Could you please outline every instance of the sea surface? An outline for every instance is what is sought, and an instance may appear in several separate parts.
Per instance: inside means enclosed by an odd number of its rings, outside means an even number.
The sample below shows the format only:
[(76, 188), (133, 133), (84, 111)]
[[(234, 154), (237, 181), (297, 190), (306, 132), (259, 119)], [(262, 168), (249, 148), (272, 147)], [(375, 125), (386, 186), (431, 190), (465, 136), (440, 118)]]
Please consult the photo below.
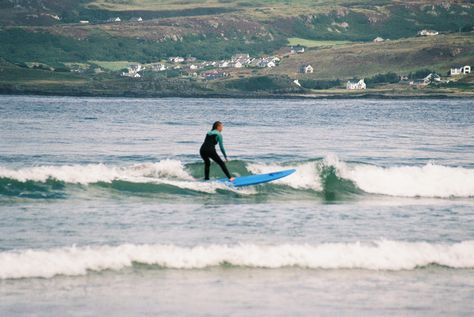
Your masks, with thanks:
[[(148, 99), (0, 96), (0, 316), (375, 316), (472, 316), (474, 303), (474, 100), (324, 100)], [(296, 168), (296, 174), (272, 183), (238, 189), (213, 181), (203, 182), (203, 164), (197, 152), (214, 120), (224, 121), (224, 143), (231, 161), (227, 164), (234, 176)], [(216, 165), (211, 166), (213, 179), (224, 176)]]

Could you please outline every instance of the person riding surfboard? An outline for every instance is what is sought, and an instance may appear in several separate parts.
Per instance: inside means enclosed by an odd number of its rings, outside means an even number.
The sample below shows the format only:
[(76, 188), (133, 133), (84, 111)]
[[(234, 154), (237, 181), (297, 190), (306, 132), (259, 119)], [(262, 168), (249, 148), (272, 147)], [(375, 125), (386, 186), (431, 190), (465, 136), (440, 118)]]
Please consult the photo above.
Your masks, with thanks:
[(219, 144), (220, 149), (227, 163), (228, 161), (227, 155), (223, 143), (222, 131), (224, 126), (222, 122), (216, 121), (213, 125), (211, 130), (207, 133), (204, 141), (200, 149), (200, 155), (204, 161), (204, 167), (205, 180), (209, 180), (210, 166), (210, 158), (219, 165), (224, 173), (231, 182), (235, 179), (232, 177), (225, 163), (220, 157), (216, 151), (215, 146)]

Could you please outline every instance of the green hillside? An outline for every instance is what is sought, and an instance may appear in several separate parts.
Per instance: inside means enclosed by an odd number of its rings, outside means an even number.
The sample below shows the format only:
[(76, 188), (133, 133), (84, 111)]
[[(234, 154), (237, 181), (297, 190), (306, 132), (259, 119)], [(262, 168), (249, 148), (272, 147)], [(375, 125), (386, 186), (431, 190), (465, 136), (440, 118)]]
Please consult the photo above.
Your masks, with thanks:
[[(281, 87), (295, 79), (330, 80), (368, 77), (389, 72), (404, 74), (422, 69), (430, 69), (444, 74), (453, 66), (464, 64), (474, 65), (472, 34), (474, 25), (474, 4), (470, 1), (450, 1), (437, 2), (418, 0), (405, 1), (361, 0), (258, 0), (254, 1), (200, 0), (19, 0), (1, 2), (0, 7), (0, 57), (2, 64), (0, 83), (3, 91), (27, 89), (34, 86), (34, 90), (41, 92), (44, 85), (58, 92), (53, 86), (62, 82), (61, 87), (76, 81), (83, 83), (81, 91), (107, 92), (111, 83), (139, 95), (139, 89), (157, 89), (164, 86), (168, 92), (179, 91), (170, 84), (192, 85), (191, 91), (214, 91), (249, 87), (256, 83), (246, 78), (254, 77)], [(140, 81), (121, 77), (121, 72), (132, 63), (150, 64), (164, 61), (173, 56), (194, 57), (200, 62), (225, 60), (237, 53), (246, 53), (255, 58), (281, 54), (285, 47), (298, 44), (307, 47), (304, 53), (283, 57), (276, 68), (254, 68), (231, 69), (219, 80), (225, 82), (241, 79), (243, 84), (213, 83), (202, 82), (203, 76), (197, 76), (210, 68), (202, 69), (193, 74), (186, 65), (160, 73), (147, 72)], [(434, 37), (416, 37), (421, 29), (437, 30), (440, 34)], [(316, 71), (303, 76), (299, 71), (302, 64), (312, 64)], [(377, 37), (391, 40), (380, 43), (371, 42)]]

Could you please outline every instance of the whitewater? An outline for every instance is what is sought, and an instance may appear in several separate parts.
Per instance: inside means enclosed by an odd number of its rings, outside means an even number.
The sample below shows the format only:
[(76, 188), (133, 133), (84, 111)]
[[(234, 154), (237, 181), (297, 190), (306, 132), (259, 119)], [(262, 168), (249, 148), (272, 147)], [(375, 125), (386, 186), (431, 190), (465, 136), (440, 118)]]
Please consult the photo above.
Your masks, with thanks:
[(352, 244), (330, 243), (313, 246), (309, 245), (292, 245), (264, 246), (249, 244), (243, 244), (235, 246), (220, 245), (198, 246), (187, 248), (171, 245), (135, 245), (129, 244), (117, 246), (75, 247), (47, 250), (26, 250), (19, 252), (0, 252), (0, 279), (41, 277), (50, 278), (56, 275), (84, 275), (91, 271), (118, 270), (137, 264), (157, 265), (161, 268), (180, 269), (201, 269), (214, 266), (227, 265), (255, 268), (275, 269), (285, 267), (298, 267), (312, 269), (357, 269), (380, 270), (411, 270), (431, 265), (439, 265), (451, 268), (474, 269), (474, 241), (465, 241), (451, 245), (389, 241), (382, 240), (367, 244), (357, 242)]
[[(341, 161), (334, 155), (318, 160), (311, 160), (307, 162), (289, 162), (277, 164), (271, 164), (236, 162), (234, 166), (241, 165), (239, 169), (243, 175), (274, 172), (286, 168), (294, 168), (298, 171), (293, 175), (274, 182), (275, 185), (285, 186), (297, 190), (312, 190), (319, 192), (325, 190), (324, 184), (328, 176), (334, 176), (342, 181), (350, 181), (356, 189), (367, 194), (375, 194), (404, 197), (438, 197), (442, 198), (457, 197), (474, 197), (474, 169), (459, 167), (452, 167), (428, 163), (422, 166), (403, 166), (383, 167), (365, 164), (349, 164)], [(187, 167), (179, 160), (166, 159), (158, 162), (135, 164), (127, 166), (110, 166), (103, 164), (41, 166), (13, 169), (0, 166), (0, 178), (5, 183), (4, 188), (8, 186), (8, 179), (23, 182), (32, 181), (42, 183), (53, 180), (71, 184), (77, 184), (86, 185), (98, 183), (111, 183), (115, 181), (124, 181), (134, 183), (166, 184), (181, 189), (188, 189), (202, 192), (215, 193), (217, 189), (232, 189), (216, 182), (203, 182), (199, 176), (195, 178), (192, 174), (199, 175), (203, 166), (197, 163), (191, 164)], [(253, 191), (239, 190), (242, 195)]]
[[(103, 315), (126, 316), (290, 316), (354, 316), (471, 316), (474, 299), (474, 104), (473, 100), (319, 100), (151, 99), (0, 96), (0, 316), (92, 316)], [(262, 173), (294, 168), (296, 173), (273, 182), (245, 188), (232, 188), (216, 181), (203, 182), (203, 164), (198, 150), (213, 120), (224, 121), (224, 144), (230, 159), (227, 166), (235, 176)], [(211, 165), (211, 179), (224, 177), (217, 165)]]

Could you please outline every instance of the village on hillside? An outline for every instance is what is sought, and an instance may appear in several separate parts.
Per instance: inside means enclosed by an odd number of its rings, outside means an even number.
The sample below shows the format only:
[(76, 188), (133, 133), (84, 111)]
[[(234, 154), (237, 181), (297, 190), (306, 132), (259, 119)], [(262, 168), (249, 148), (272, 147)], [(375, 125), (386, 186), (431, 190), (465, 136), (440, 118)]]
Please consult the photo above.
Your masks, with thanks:
[[(180, 71), (183, 76), (197, 77), (206, 80), (214, 80), (224, 78), (231, 76), (232, 70), (238, 70), (244, 68), (272, 68), (278, 66), (282, 58), (295, 54), (302, 54), (306, 50), (302, 45), (286, 47), (278, 51), (276, 55), (259, 57), (250, 57), (248, 53), (235, 54), (229, 59), (210, 61), (198, 61), (197, 58), (190, 56), (186, 57), (176, 56), (168, 58), (167, 60), (154, 63), (144, 64), (135, 63), (130, 65), (127, 70), (121, 73), (122, 77), (141, 78), (144, 71), (161, 72), (169, 70)], [(311, 65), (302, 65), (300, 72), (305, 73), (312, 73), (313, 69)]]
[[(293, 59), (293, 56), (306, 55), (307, 51), (316, 49), (300, 44), (284, 46), (270, 55), (252, 56), (247, 53), (240, 53), (232, 55), (229, 59), (211, 60), (202, 60), (192, 56), (173, 56), (166, 59), (148, 63), (124, 62), (90, 61), (90, 63), (65, 63), (71, 72), (80, 73), (84, 75), (105, 73), (125, 79), (144, 81), (159, 77), (166, 78), (185, 78), (200, 81), (216, 81), (237, 78), (244, 78), (275, 73), (272, 69), (279, 68), (286, 59), (300, 61), (306, 61), (297, 64), (290, 69), (286, 68), (286, 72), (295, 86), (312, 89), (325, 89), (307, 87), (301, 84), (305, 80), (318, 80), (318, 65), (307, 63), (312, 58)], [(396, 74), (392, 73), (380, 74), (378, 76), (391, 75), (390, 82), (415, 88), (422, 88), (432, 85), (446, 84), (459, 79), (465, 75), (471, 73), (471, 65), (458, 65), (452, 64), (449, 73), (439, 74), (435, 72), (419, 72), (414, 74)], [(363, 75), (355, 73), (335, 81), (330, 88), (344, 89), (349, 91), (364, 90), (368, 88), (368, 81)], [(412, 35), (418, 37), (434, 37), (440, 34), (439, 31), (424, 29)], [(32, 62), (26, 67), (54, 70), (46, 64)], [(390, 41), (390, 39), (377, 36), (369, 43), (373, 45)], [(119, 17), (115, 17), (100, 23), (121, 23), (125, 21)], [(142, 23), (143, 19), (139, 16), (126, 20), (134, 23)], [(81, 20), (78, 24), (89, 24), (89, 20)], [(369, 86), (369, 88), (375, 87), (373, 79)], [(113, 63), (113, 67), (106, 66)], [(377, 83), (387, 83), (382, 81)]]
[[(192, 56), (176, 56), (170, 57), (166, 60), (143, 64), (137, 63), (130, 63), (126, 70), (120, 71), (120, 76), (136, 79), (146, 77), (145, 73), (158, 73), (165, 72), (168, 77), (170, 72), (172, 76), (181, 77), (194, 78), (206, 81), (227, 79), (235, 76), (242, 77), (246, 70), (254, 71), (261, 69), (278, 67), (283, 58), (287, 58), (295, 54), (304, 54), (307, 48), (303, 45), (290, 45), (279, 50), (273, 55), (252, 57), (246, 53), (234, 54), (230, 59), (216, 60), (199, 60)], [(435, 73), (431, 73), (419, 78), (409, 78), (407, 74), (403, 74), (399, 75), (399, 83), (411, 86), (418, 88), (422, 88), (434, 83), (448, 83), (453, 79), (471, 72), (471, 65), (453, 65), (449, 73), (444, 75)], [(349, 90), (363, 90), (368, 88), (364, 78), (360, 78), (357, 80), (348, 80), (342, 88)], [(302, 64), (294, 71), (301, 74), (312, 74), (316, 72), (316, 65), (306, 64)], [(438, 35), (439, 31), (424, 29), (417, 32), (416, 36), (423, 37), (430, 37)], [(106, 23), (119, 23), (123, 21), (120, 17), (115, 17), (103, 22)], [(379, 36), (373, 39), (373, 43), (382, 43), (390, 40)], [(143, 22), (142, 17), (134, 17), (129, 21), (136, 22)], [(294, 84), (301, 87), (299, 80), (296, 77)], [(88, 20), (81, 20), (80, 24), (89, 24)], [(97, 71), (101, 72), (105, 69), (98, 69)], [(359, 77), (355, 73), (354, 78)]]

